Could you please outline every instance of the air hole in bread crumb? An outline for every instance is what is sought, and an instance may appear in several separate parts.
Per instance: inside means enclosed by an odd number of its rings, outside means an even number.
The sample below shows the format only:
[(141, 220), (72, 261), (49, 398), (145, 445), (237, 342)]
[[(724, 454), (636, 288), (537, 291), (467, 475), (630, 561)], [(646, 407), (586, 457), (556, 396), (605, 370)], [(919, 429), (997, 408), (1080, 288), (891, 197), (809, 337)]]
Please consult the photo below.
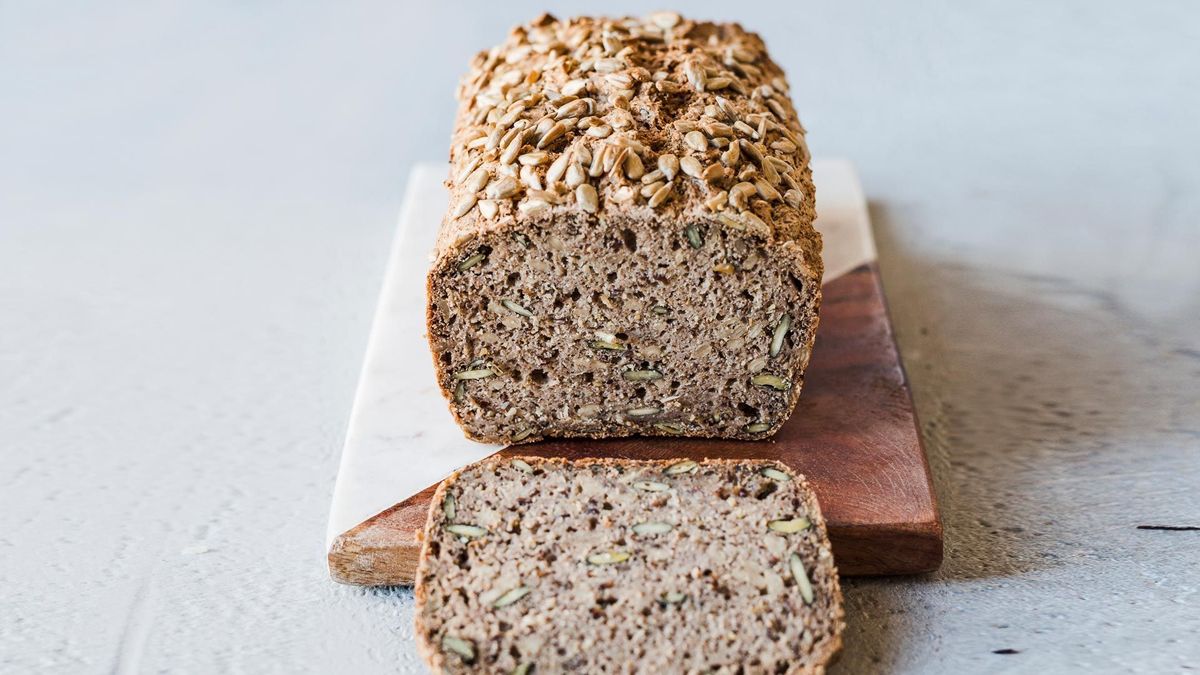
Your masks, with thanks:
[(778, 488), (777, 484), (773, 481), (766, 481), (760, 485), (755, 493), (755, 498), (761, 500), (775, 492)]
[(793, 285), (797, 290), (800, 294), (804, 295), (804, 282), (800, 279), (794, 275), (790, 275), (790, 279)]
[(509, 287), (515, 286), (516, 282), (520, 280), (521, 276), (519, 272), (513, 272), (506, 276), (506, 282)]
[(547, 376), (546, 372), (540, 369), (535, 369), (529, 372), (529, 379), (532, 383), (540, 385), (547, 381)]
[(630, 229), (626, 228), (621, 231), (621, 236), (624, 242), (624, 245), (628, 248), (630, 252), (636, 252), (637, 248), (637, 244), (636, 235)]
[(740, 412), (748, 417), (757, 418), (758, 414), (758, 409), (744, 402), (739, 402), (737, 407)]

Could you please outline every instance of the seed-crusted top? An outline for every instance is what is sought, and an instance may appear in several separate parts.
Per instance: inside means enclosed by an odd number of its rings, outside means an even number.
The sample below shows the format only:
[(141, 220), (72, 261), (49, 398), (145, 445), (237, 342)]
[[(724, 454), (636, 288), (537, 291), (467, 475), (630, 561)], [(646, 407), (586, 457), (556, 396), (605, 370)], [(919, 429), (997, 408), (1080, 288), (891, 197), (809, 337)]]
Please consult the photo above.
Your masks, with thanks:
[(459, 88), (460, 107), (451, 148), (450, 205), (438, 241), (437, 254), (451, 253), (477, 234), (515, 223), (546, 219), (561, 210), (603, 215), (623, 212), (650, 220), (706, 220), (768, 240), (793, 241), (800, 247), (807, 277), (821, 279), (820, 239), (813, 229), (814, 193), (804, 131), (791, 104), (782, 70), (767, 56), (762, 39), (737, 25), (690, 21), (673, 12), (657, 12), (645, 18), (577, 18), (561, 21), (548, 14), (512, 30), (505, 44), (477, 55)]

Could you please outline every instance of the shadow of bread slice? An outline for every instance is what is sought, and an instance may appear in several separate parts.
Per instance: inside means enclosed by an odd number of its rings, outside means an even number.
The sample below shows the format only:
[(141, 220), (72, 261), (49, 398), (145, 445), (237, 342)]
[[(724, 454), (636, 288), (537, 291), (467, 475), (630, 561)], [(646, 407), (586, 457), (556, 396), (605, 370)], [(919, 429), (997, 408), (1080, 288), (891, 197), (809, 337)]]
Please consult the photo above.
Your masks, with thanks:
[(624, 672), (665, 673), (820, 673), (840, 649), (843, 612), (838, 578), (817, 501), (802, 476), (791, 474), (779, 463), (758, 460), (650, 461), (603, 459), (573, 461), (529, 457), (487, 460), (462, 469), (438, 486), (426, 525), (416, 583), (416, 637), (421, 654), (435, 673)]
[(783, 72), (769, 57), (761, 38), (737, 25), (694, 22), (667, 12), (644, 19), (579, 18), (561, 21), (547, 16), (513, 30), (505, 44), (478, 55), (459, 89), (460, 105), (450, 152), (450, 206), (441, 227), (428, 280), (428, 334), (440, 389), (464, 432), (473, 439), (509, 445), (549, 437), (683, 436), (758, 439), (774, 435), (797, 404), (817, 325), (822, 271), (810, 158)]

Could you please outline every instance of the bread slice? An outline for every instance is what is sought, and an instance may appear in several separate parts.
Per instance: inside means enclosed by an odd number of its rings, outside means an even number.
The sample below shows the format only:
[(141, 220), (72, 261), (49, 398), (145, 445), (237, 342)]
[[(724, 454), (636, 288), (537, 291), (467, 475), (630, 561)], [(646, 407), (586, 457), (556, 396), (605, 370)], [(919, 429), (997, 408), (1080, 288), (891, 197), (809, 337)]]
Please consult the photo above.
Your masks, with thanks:
[(441, 227), (428, 280), (428, 333), (440, 388), (468, 437), (495, 443), (529, 442), (545, 437), (688, 436), (760, 439), (775, 434), (796, 405), (817, 326), (822, 271), (820, 235), (813, 228), (815, 196), (803, 130), (790, 100), (786, 80), (759, 37), (735, 24), (696, 23), (668, 12), (644, 18), (559, 20), (546, 16), (513, 30), (505, 44), (477, 56), (459, 90), (460, 106), (450, 152), (451, 205)]
[(420, 652), (435, 673), (602, 673), (821, 673), (840, 648), (843, 611), (838, 579), (819, 506), (804, 479), (775, 462), (750, 460), (661, 461), (525, 459), (492, 459), (464, 468), (438, 486), (427, 522), (416, 583), (416, 633)]

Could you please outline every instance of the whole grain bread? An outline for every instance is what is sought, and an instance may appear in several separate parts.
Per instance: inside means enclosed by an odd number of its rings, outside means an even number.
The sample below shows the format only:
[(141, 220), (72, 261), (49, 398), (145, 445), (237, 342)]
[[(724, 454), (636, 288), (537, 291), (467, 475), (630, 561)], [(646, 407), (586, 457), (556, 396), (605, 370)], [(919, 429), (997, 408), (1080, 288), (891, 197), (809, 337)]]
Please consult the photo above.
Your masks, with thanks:
[(843, 613), (839, 583), (819, 506), (804, 479), (775, 462), (751, 460), (664, 461), (524, 459), (490, 459), (463, 469), (442, 483), (436, 492), (424, 533), (416, 584), (416, 636), (420, 652), (434, 673), (821, 673), (840, 648)]
[(774, 434), (796, 406), (817, 325), (822, 270), (808, 149), (781, 70), (768, 56), (761, 38), (735, 24), (698, 23), (664, 11), (643, 19), (579, 18), (561, 21), (547, 15), (513, 30), (504, 44), (477, 56), (458, 90), (460, 104), (450, 155), (451, 204), (440, 231), (428, 280), (428, 333), (440, 387), (467, 436), (481, 441), (514, 443), (554, 436), (680, 435), (758, 439)]

